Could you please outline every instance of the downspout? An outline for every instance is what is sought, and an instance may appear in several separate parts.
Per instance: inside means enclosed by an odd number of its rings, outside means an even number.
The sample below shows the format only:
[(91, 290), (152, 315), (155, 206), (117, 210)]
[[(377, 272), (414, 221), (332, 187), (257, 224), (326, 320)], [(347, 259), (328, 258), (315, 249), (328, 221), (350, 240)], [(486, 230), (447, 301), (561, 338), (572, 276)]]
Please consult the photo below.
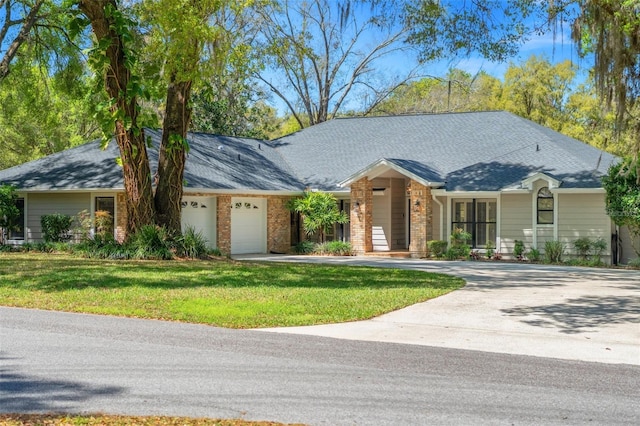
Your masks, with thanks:
[(443, 240), (444, 224), (444, 216), (443, 211), (444, 207), (442, 203), (438, 200), (435, 194), (432, 194), (432, 200), (436, 202), (438, 204), (440, 212), (439, 216), (440, 216), (439, 238), (441, 240)]

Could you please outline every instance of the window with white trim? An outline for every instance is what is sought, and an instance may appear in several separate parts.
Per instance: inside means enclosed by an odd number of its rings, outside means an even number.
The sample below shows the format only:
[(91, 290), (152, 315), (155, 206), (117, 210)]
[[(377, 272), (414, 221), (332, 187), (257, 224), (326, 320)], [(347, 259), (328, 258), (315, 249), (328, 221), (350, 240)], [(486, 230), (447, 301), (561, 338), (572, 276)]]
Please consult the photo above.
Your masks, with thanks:
[(544, 224), (554, 224), (554, 199), (552, 194), (548, 187), (543, 187), (538, 191), (537, 198), (537, 224), (541, 225)]
[(457, 200), (453, 199), (452, 230), (458, 229), (462, 229), (471, 234), (472, 238), (471, 243), (474, 248), (485, 248), (488, 240), (495, 243), (497, 228), (497, 201), (493, 199), (475, 199)]

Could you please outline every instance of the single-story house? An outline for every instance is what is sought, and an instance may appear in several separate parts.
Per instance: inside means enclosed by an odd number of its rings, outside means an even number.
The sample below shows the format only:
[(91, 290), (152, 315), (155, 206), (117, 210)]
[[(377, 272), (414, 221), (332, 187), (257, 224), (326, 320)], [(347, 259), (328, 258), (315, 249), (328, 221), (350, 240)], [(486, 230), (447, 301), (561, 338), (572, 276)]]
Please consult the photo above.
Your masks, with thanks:
[[(603, 151), (512, 114), (500, 111), (334, 119), (273, 141), (269, 141), (195, 133), (188, 134), (190, 149), (186, 163), (182, 219), (184, 225), (192, 225), (202, 232), (212, 246), (230, 254), (285, 252), (301, 238), (298, 218), (285, 207), (290, 198), (302, 195), (304, 190), (322, 190), (336, 195), (340, 208), (349, 213), (350, 223), (336, 226), (331, 238), (350, 241), (356, 253), (405, 250), (415, 257), (424, 256), (429, 239), (448, 240), (453, 229), (462, 228), (472, 234), (472, 247), (482, 250), (490, 240), (507, 257), (513, 250), (515, 240), (523, 240), (526, 247), (543, 249), (546, 241), (561, 240), (571, 252), (573, 241), (579, 237), (604, 238), (607, 242), (606, 259), (610, 261), (620, 255), (618, 244), (610, 244), (619, 231), (605, 212), (605, 194), (600, 179), (617, 158)], [(41, 240), (40, 216), (54, 212), (75, 215), (81, 211), (109, 210), (114, 217), (116, 238), (124, 239), (126, 213), (121, 169), (116, 165), (117, 147), (113, 142), (103, 151), (96, 141), (1, 171), (0, 183), (16, 185), (20, 196), (19, 205), (24, 214), (24, 226), (9, 237), (15, 242)], [(146, 131), (152, 142), (149, 153), (153, 174), (161, 133), (153, 130)]]

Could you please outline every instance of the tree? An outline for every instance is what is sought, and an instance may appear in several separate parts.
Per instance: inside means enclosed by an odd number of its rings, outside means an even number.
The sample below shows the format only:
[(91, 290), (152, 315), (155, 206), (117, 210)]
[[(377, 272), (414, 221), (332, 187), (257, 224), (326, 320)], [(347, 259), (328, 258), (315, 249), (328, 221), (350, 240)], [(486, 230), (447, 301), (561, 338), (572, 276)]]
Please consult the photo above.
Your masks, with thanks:
[(5, 240), (5, 233), (14, 228), (20, 216), (20, 212), (17, 206), (17, 194), (14, 187), (7, 185), (2, 185), (0, 188), (0, 244), (4, 244)]
[[(408, 27), (398, 12), (403, 2), (394, 0), (362, 1), (350, 1), (312, 0), (304, 2), (286, 0), (263, 9), (261, 15), (264, 22), (261, 29), (262, 50), (259, 54), (260, 61), (265, 60), (264, 69), (255, 74), (286, 106), (301, 128), (320, 123), (335, 117), (348, 101), (358, 95), (365, 99), (363, 111), (365, 115), (398, 86), (413, 77), (412, 71), (391, 81), (375, 81), (374, 66), (395, 54), (408, 51), (409, 47), (403, 43), (408, 31)], [(408, 54), (403, 57), (404, 62), (409, 60)]]
[(0, 52), (2, 55), (0, 58), (0, 84), (10, 72), (10, 65), (22, 45), (26, 42), (33, 27), (40, 18), (39, 12), (45, 1), (43, 0), (36, 0), (34, 2), (11, 0), (0, 0), (0, 9), (3, 9), (4, 20), (0, 28)]
[(90, 53), (90, 62), (96, 74), (104, 77), (104, 89), (110, 101), (98, 108), (104, 113), (101, 122), (105, 135), (115, 134), (115, 139), (120, 151), (120, 159), (123, 171), (127, 218), (126, 235), (132, 235), (142, 226), (153, 223), (154, 217), (151, 176), (143, 125), (138, 120), (140, 109), (138, 98), (145, 95), (141, 79), (134, 73), (137, 56), (133, 48), (134, 35), (132, 29), (136, 25), (118, 7), (116, 0), (77, 0), (78, 9), (87, 17), (88, 23), (80, 15), (71, 23), (79, 30), (89, 23), (95, 37), (94, 46)]
[(447, 75), (441, 78), (437, 77), (430, 77), (410, 82), (399, 87), (373, 110), (374, 114), (438, 113), (443, 112), (491, 110), (501, 108), (500, 100), (502, 88), (501, 81), (483, 72), (474, 76), (459, 69), (451, 69)]
[(528, 60), (519, 66), (511, 63), (505, 74), (502, 95), (505, 109), (557, 131), (561, 131), (566, 121), (565, 105), (571, 90), (576, 71), (574, 65), (568, 60), (555, 65), (551, 64), (547, 59), (532, 55)]
[[(607, 213), (618, 226), (627, 226), (633, 239), (636, 241), (640, 238), (640, 185), (637, 179), (637, 167), (626, 163), (622, 162), (610, 167), (607, 174), (603, 179), (603, 185), (607, 193), (606, 198)], [(638, 245), (634, 243), (632, 245), (638, 256), (640, 256), (640, 252), (634, 248)]]
[(349, 219), (345, 212), (338, 209), (336, 198), (331, 194), (323, 192), (316, 192), (306, 191), (304, 197), (291, 200), (289, 204), (289, 210), (302, 214), (304, 232), (308, 235), (313, 235), (318, 234), (321, 243), (325, 243), (325, 235), (332, 226), (337, 223), (341, 224), (349, 222)]
[(92, 139), (100, 138), (99, 127), (93, 116), (92, 105), (97, 102), (97, 97), (91, 92), (92, 84), (78, 58), (67, 57), (63, 68), (55, 70), (41, 66), (32, 45), (24, 45), (20, 53), (12, 63), (12, 70), (0, 87), (0, 145), (4, 148), (0, 152), (0, 169), (16, 165), (78, 145)]
[(628, 149), (629, 163), (636, 167), (636, 177), (640, 184), (640, 108), (638, 101), (640, 94), (640, 15), (638, 2), (634, 0), (560, 0), (545, 2), (522, 0), (494, 0), (463, 2), (432, 0), (424, 0), (417, 5), (408, 6), (408, 15), (413, 28), (408, 41), (420, 46), (423, 60), (440, 55), (445, 51), (452, 54), (478, 52), (489, 59), (503, 61), (517, 53), (521, 44), (534, 33), (555, 32), (567, 21), (571, 24), (573, 39), (577, 46), (579, 54), (584, 58), (593, 57), (594, 63), (593, 69), (598, 96), (603, 106), (613, 111), (615, 117), (617, 134), (622, 135), (625, 129), (629, 129), (632, 136)]

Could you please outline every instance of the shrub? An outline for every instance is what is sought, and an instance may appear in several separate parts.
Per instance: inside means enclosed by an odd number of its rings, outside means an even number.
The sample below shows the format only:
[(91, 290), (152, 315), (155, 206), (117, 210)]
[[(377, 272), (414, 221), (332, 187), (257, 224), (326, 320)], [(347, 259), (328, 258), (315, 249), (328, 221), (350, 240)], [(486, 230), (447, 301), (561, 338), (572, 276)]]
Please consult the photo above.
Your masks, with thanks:
[(522, 260), (524, 259), (525, 249), (524, 244), (522, 240), (515, 240), (514, 243), (513, 256), (518, 260)]
[(61, 242), (69, 240), (71, 237), (70, 231), (73, 220), (72, 216), (56, 213), (55, 214), (43, 215), (41, 218), (41, 224), (44, 242)]
[(451, 247), (447, 249), (447, 250), (444, 254), (445, 259), (450, 260), (455, 260), (459, 258), (459, 252), (458, 250), (453, 248), (454, 247)]
[(493, 242), (488, 240), (486, 243), (485, 250), (485, 252), (487, 259), (492, 259), (494, 255), (495, 251), (495, 247), (493, 243)]
[(577, 238), (573, 243), (573, 245), (576, 251), (576, 253), (581, 259), (586, 260), (590, 253), (592, 249), (592, 240), (588, 237)]
[(95, 211), (95, 233), (102, 236), (113, 235), (113, 218), (110, 212), (106, 211)]
[(225, 256), (223, 252), (218, 248), (217, 247), (210, 250), (209, 253), (210, 254), (214, 256), (220, 257)]
[(593, 260), (600, 264), (602, 255), (607, 248), (607, 242), (604, 238), (600, 238), (593, 241), (592, 246), (593, 256)]
[(472, 238), (471, 234), (467, 232), (460, 228), (456, 228), (452, 233), (450, 238), (451, 242), (451, 246), (444, 255), (448, 260), (453, 255), (455, 260), (455, 258), (467, 258), (470, 256), (471, 248), (468, 243)]
[(132, 256), (130, 247), (119, 243), (110, 235), (103, 236), (101, 235), (96, 235), (92, 238), (88, 238), (75, 245), (76, 251), (85, 257), (91, 258), (110, 259), (130, 259)]
[(352, 248), (350, 243), (341, 241), (331, 241), (325, 243), (316, 245), (314, 251), (318, 254), (330, 255), (339, 256), (352, 256)]
[(132, 251), (132, 257), (139, 259), (153, 259), (168, 260), (174, 258), (170, 249), (172, 244), (166, 228), (153, 225), (143, 225), (131, 238), (130, 244)]
[(639, 257), (629, 261), (627, 265), (630, 267), (640, 269), (640, 257)]
[(562, 263), (562, 256), (564, 255), (565, 247), (561, 241), (554, 240), (552, 241), (545, 241), (545, 263)]
[(429, 254), (433, 257), (439, 258), (443, 257), (448, 246), (448, 242), (444, 240), (431, 240), (427, 242), (427, 246)]
[(541, 258), (541, 254), (539, 250), (537, 248), (533, 247), (532, 247), (528, 253), (525, 255), (533, 262), (539, 262)]
[(314, 252), (315, 244), (314, 242), (307, 240), (299, 242), (293, 248), (294, 253), (299, 254), (309, 254)]
[(208, 254), (207, 241), (201, 232), (196, 231), (194, 227), (188, 226), (182, 236), (178, 240), (178, 253), (183, 256), (190, 258), (200, 258), (204, 257)]

